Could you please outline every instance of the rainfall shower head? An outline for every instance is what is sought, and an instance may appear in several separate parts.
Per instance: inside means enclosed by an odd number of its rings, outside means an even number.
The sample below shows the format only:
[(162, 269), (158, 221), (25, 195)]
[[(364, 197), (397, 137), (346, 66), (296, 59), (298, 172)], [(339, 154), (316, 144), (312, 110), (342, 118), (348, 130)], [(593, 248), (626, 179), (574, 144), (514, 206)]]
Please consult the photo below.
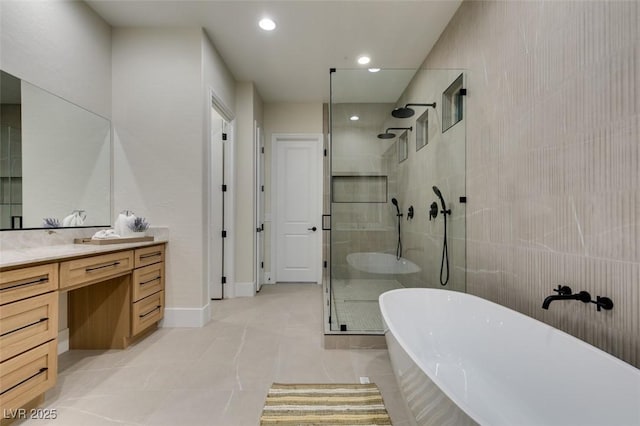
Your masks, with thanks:
[(380, 139), (391, 139), (396, 137), (396, 134), (388, 131), (393, 130), (407, 130), (412, 131), (412, 127), (396, 128), (391, 127), (393, 128), (386, 128), (385, 133), (381, 133), (376, 136)]
[(416, 112), (408, 106), (423, 106), (436, 108), (436, 102), (433, 103), (408, 103), (403, 107), (395, 108), (392, 112), (392, 116), (396, 118), (407, 118), (412, 117)]

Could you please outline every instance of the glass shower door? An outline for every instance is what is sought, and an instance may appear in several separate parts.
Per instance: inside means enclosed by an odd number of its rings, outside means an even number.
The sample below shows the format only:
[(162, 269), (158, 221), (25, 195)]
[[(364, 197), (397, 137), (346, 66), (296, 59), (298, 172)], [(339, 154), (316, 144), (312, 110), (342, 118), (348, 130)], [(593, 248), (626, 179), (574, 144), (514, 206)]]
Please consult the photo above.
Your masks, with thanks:
[[(363, 334), (380, 334), (384, 330), (377, 298), (384, 292), (405, 287), (438, 287), (444, 242), (444, 214), (429, 218), (429, 206), (435, 201), (441, 211), (440, 199), (432, 189), (436, 185), (447, 204), (448, 256), (449, 264), (447, 288), (465, 291), (465, 210), (463, 201), (465, 193), (465, 150), (464, 119), (443, 133), (437, 106), (444, 91), (461, 73), (449, 70), (382, 70), (374, 74), (365, 69), (337, 70), (331, 74), (330, 132), (330, 209), (331, 213), (329, 295), (330, 331)], [(407, 103), (417, 103), (415, 116), (403, 118), (394, 117), (391, 111)]]

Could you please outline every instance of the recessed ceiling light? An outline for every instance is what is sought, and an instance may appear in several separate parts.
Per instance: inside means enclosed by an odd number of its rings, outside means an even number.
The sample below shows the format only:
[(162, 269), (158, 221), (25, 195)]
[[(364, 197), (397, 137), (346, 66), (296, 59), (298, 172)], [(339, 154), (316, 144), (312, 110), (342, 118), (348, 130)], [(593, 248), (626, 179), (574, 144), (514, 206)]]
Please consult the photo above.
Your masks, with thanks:
[(276, 24), (275, 23), (272, 19), (268, 18), (264, 18), (259, 21), (259, 27), (264, 30), (267, 31), (271, 31), (275, 29), (276, 28)]
[(363, 55), (358, 58), (357, 61), (359, 64), (364, 65), (368, 64), (370, 61), (370, 57), (366, 56)]
[(380, 71), (380, 68), (369, 68), (368, 71), (372, 73), (376, 73)]
[(359, 120), (359, 116), (355, 115), (354, 115), (350, 117), (350, 120), (353, 121), (357, 121)]

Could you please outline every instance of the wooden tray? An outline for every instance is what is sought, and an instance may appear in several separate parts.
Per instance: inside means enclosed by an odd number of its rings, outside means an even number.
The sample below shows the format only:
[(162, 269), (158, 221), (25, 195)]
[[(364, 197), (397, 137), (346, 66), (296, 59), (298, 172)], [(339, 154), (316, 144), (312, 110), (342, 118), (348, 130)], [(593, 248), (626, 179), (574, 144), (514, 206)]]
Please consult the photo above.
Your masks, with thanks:
[(75, 244), (91, 244), (98, 245), (119, 244), (141, 242), (145, 242), (154, 241), (154, 236), (146, 236), (144, 237), (132, 237), (128, 238), (106, 239), (102, 239), (80, 238), (73, 239)]

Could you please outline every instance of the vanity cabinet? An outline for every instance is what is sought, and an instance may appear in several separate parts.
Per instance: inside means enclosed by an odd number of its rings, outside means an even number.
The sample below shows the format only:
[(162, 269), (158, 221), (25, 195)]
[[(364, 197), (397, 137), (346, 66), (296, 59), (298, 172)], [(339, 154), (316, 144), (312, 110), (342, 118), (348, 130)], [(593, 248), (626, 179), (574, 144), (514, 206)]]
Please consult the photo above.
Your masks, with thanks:
[(38, 397), (55, 385), (57, 376), (58, 294), (58, 263), (49, 264), (12, 270), (0, 273), (0, 406), (5, 410), (18, 408)]
[(131, 334), (135, 337), (162, 319), (164, 315), (164, 289), (165, 285), (164, 246), (153, 246), (135, 250), (134, 256), (136, 268), (133, 273), (132, 294), (132, 311)]
[(164, 315), (165, 263), (165, 242), (148, 246), (123, 250), (105, 249), (106, 254), (76, 255), (68, 260), (58, 259), (22, 267), (4, 268), (0, 273), (0, 406), (6, 412), (42, 402), (44, 392), (56, 385), (57, 364), (59, 292), (68, 292), (69, 349), (123, 349), (155, 328)]
[(107, 279), (130, 273), (133, 267), (133, 250), (125, 251), (67, 261), (60, 264), (60, 289), (64, 289), (86, 285), (106, 280)]
[(142, 248), (62, 262), (60, 266), (60, 289), (69, 288), (69, 308), (70, 349), (124, 349), (144, 331), (157, 324), (164, 317), (164, 286), (165, 280), (164, 243)]
[(0, 305), (2, 305), (22, 299), (56, 290), (58, 289), (58, 263), (52, 263), (50, 264), (23, 268), (6, 271), (0, 274)]

